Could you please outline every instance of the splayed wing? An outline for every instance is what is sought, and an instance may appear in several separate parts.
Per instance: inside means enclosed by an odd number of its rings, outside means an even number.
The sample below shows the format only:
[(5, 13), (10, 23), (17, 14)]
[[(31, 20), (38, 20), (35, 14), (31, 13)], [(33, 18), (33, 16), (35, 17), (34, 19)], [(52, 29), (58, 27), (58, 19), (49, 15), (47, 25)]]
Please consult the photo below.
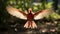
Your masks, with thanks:
[(40, 11), (34, 14), (34, 19), (37, 20), (44, 18), (42, 17), (46, 17), (46, 16), (51, 14), (52, 13), (52, 9), (47, 9)]
[(18, 18), (27, 20), (27, 16), (26, 18), (27, 14), (23, 12), (22, 11), (15, 8), (11, 6), (7, 6), (6, 8), (9, 14), (10, 14), (17, 17)]

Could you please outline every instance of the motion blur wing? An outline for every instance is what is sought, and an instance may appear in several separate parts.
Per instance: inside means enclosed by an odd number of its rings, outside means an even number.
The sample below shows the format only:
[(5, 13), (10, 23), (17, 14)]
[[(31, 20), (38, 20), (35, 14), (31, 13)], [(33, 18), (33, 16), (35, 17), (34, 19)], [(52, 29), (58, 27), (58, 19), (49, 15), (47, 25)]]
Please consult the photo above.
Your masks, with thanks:
[(37, 20), (42, 19), (42, 18), (47, 16), (48, 15), (52, 13), (52, 9), (46, 9), (41, 11), (40, 11), (34, 14), (34, 19)]
[(11, 6), (7, 6), (6, 8), (8, 13), (12, 15), (17, 17), (18, 18), (27, 20), (27, 14), (23, 12), (22, 11), (15, 8)]

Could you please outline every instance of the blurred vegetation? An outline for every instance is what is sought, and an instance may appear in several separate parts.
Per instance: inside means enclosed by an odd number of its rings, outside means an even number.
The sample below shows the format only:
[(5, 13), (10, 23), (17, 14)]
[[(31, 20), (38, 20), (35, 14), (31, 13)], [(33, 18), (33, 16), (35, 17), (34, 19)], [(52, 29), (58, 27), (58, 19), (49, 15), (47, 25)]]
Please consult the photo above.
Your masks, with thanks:
[[(18, 8), (24, 11), (29, 9), (28, 8), (32, 8), (33, 9), (33, 12), (36, 12), (40, 10), (44, 10), (44, 8), (46, 9), (46, 8), (51, 8), (52, 9), (53, 8), (53, 4), (55, 2), (51, 1), (51, 2), (48, 2), (45, 0), (43, 2), (34, 2), (32, 0), (25, 0), (23, 1), (23, 0), (9, 0), (7, 1), (7, 5), (10, 5), (13, 6), (13, 7)], [(59, 11), (57, 10), (54, 11), (54, 10), (53, 11), (54, 13), (51, 14), (51, 18), (53, 18), (53, 19), (60, 19), (60, 15), (58, 13), (55, 13)], [(44, 6), (42, 6), (44, 4)], [(57, 11), (55, 12), (55, 11)], [(45, 7), (44, 6), (45, 6)]]
[[(21, 0), (0, 0), (0, 19), (1, 25), (0, 23), (0, 28), (3, 27), (3, 29), (5, 25), (6, 27), (4, 28), (8, 28), (8, 27), (11, 28), (9, 27), (12, 23), (12, 25), (18, 24), (22, 25), (20, 24), (24, 25), (22, 24), (26, 22), (26, 21), (18, 19), (19, 18), (14, 17), (7, 13), (6, 8), (5, 10), (6, 6), (10, 5), (18, 9), (20, 9), (24, 11), (27, 11), (29, 9), (27, 8), (32, 8), (33, 10), (33, 12), (38, 12), (36, 11), (43, 10), (49, 8), (53, 9), (53, 13), (49, 16), (46, 17), (46, 21), (47, 20), (51, 19), (52, 21), (57, 20), (59, 20), (60, 19), (60, 15), (59, 11), (60, 9), (58, 7), (57, 10), (54, 10), (54, 4), (53, 6), (54, 2), (53, 1), (49, 2), (45, 0), (39, 2), (35, 2), (32, 0), (23, 0), (25, 1)], [(23, 21), (24, 21), (23, 23), (19, 23)], [(60, 5), (57, 6), (60, 7)], [(57, 25), (59, 25), (58, 28), (60, 25), (60, 24)], [(59, 10), (58, 11), (58, 9), (59, 9)], [(40, 23), (40, 22), (39, 21), (39, 23)], [(9, 26), (7, 26), (7, 25), (8, 25)], [(15, 27), (14, 26), (14, 28), (15, 28)]]

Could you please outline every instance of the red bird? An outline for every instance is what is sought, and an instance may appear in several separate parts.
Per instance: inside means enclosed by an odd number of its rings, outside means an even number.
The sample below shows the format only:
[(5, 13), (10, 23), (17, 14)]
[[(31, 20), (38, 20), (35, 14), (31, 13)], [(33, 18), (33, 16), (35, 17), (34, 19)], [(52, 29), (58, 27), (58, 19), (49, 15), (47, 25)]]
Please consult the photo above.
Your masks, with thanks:
[(29, 8), (27, 13), (26, 13), (21, 10), (15, 8), (11, 6), (7, 6), (6, 8), (9, 14), (10, 14), (17, 17), (18, 18), (22, 19), (27, 20), (26, 24), (23, 26), (26, 28), (37, 28), (37, 26), (34, 21), (34, 20), (38, 20), (43, 18), (44, 17), (45, 17), (50, 14), (51, 14), (52, 10), (51, 12), (51, 9), (47, 9), (40, 11), (36, 12), (38, 13), (33, 13), (31, 8)]

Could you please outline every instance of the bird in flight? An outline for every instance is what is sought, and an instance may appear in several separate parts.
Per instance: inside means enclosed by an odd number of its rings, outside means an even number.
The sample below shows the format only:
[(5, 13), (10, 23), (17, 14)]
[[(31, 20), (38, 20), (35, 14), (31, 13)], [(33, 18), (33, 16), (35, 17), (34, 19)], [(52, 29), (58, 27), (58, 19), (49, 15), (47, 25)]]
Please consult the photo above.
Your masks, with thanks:
[(37, 24), (33, 21), (36, 20), (38, 20), (43, 18), (46, 17), (46, 16), (51, 14), (52, 13), (52, 9), (47, 9), (41, 10), (37, 12), (36, 13), (32, 12), (32, 8), (30, 8), (26, 11), (28, 12), (26, 13), (19, 9), (15, 8), (11, 6), (7, 6), (6, 8), (8, 13), (11, 15), (16, 17), (20, 19), (27, 20), (27, 21), (24, 26), (26, 28), (34, 28), (32, 29), (37, 28)]

